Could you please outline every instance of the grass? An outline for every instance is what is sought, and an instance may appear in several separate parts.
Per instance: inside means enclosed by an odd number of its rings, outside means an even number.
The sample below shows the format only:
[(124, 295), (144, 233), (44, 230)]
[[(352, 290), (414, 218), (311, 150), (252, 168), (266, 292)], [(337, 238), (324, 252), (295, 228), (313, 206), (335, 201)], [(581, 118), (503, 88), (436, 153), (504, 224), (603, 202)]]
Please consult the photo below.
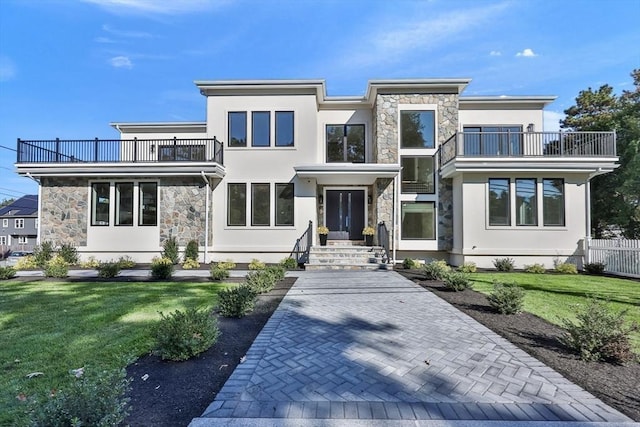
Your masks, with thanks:
[[(150, 326), (160, 319), (159, 311), (166, 313), (191, 307), (212, 307), (216, 305), (218, 292), (225, 284), (172, 282), (99, 282), (0, 281), (0, 343), (0, 414), (0, 425), (26, 425), (26, 405), (16, 398), (23, 393), (28, 400), (48, 395), (50, 391), (62, 388), (72, 379), (69, 370), (85, 366), (98, 369), (113, 369), (126, 366), (133, 358), (149, 353), (154, 344)], [(43, 375), (28, 379), (27, 374), (41, 371)]]
[[(470, 275), (474, 283), (473, 289), (487, 295), (493, 291), (493, 281), (512, 282), (525, 289), (524, 311), (534, 314), (552, 323), (560, 325), (560, 319), (565, 318), (575, 321), (579, 306), (584, 306), (591, 297), (607, 302), (610, 307), (617, 311), (628, 309), (626, 317), (628, 321), (640, 323), (640, 285), (639, 281), (599, 276), (579, 275), (543, 274), (519, 273), (475, 273)], [(634, 332), (630, 338), (635, 352), (640, 354), (640, 332)]]

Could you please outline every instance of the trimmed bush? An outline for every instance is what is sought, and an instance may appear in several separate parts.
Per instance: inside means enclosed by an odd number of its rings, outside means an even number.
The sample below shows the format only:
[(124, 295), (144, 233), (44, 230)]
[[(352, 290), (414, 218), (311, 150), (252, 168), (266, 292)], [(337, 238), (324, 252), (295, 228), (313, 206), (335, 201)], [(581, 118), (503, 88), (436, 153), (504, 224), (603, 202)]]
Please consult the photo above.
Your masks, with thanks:
[(70, 265), (75, 265), (79, 263), (79, 258), (76, 247), (70, 243), (66, 243), (61, 245), (58, 251), (58, 255), (59, 255)]
[(31, 426), (87, 426), (106, 427), (115, 426), (123, 424), (129, 412), (129, 398), (125, 396), (129, 391), (130, 380), (127, 379), (125, 369), (114, 371), (105, 371), (94, 373), (88, 369), (83, 376), (74, 380), (69, 387), (62, 388), (45, 402), (34, 402), (35, 407), (32, 413)]
[(280, 261), (279, 265), (283, 267), (288, 270), (293, 270), (297, 268), (298, 266), (297, 262), (294, 258), (290, 257), (287, 257)]
[(250, 287), (245, 284), (243, 284), (237, 287), (225, 289), (218, 293), (218, 309), (221, 316), (228, 317), (242, 317), (253, 310), (256, 298), (256, 294)]
[(12, 278), (15, 277), (16, 273), (16, 269), (10, 266), (6, 266), (8, 267), (0, 267), (0, 280), (7, 280)]
[(402, 265), (404, 269), (415, 269), (419, 267), (419, 263), (415, 260), (410, 258), (405, 258), (403, 261)]
[(265, 268), (266, 266), (267, 265), (263, 262), (259, 260), (254, 258), (255, 259), (252, 259), (248, 266), (249, 270), (261, 270)]
[(598, 275), (602, 275), (604, 272), (606, 265), (606, 264), (598, 262), (594, 263), (588, 263), (584, 265), (584, 271), (590, 274)]
[(441, 260), (439, 261), (433, 261), (424, 265), (423, 270), (425, 275), (427, 279), (432, 280), (443, 280), (447, 274), (451, 272), (451, 267), (447, 265), (445, 261)]
[(196, 261), (198, 261), (199, 257), (199, 246), (197, 241), (195, 240), (190, 240), (185, 248), (184, 259), (185, 262), (190, 259)]
[(132, 260), (130, 256), (122, 256), (118, 259), (118, 263), (121, 269), (131, 269), (135, 267), (136, 263)]
[(524, 293), (523, 289), (512, 283), (506, 283), (494, 282), (493, 292), (487, 297), (491, 306), (502, 314), (514, 314), (519, 313), (522, 309), (524, 298)]
[(543, 264), (542, 264), (534, 263), (536, 264), (526, 265), (524, 267), (524, 272), (528, 273), (537, 274), (543, 274), (547, 271), (546, 270)]
[(64, 258), (57, 254), (50, 260), (46, 264), (44, 268), (44, 273), (46, 277), (53, 278), (64, 278), (68, 277), (68, 265)]
[(191, 258), (186, 258), (182, 265), (182, 268), (185, 269), (196, 269), (200, 267), (200, 263), (195, 259)]
[(457, 292), (457, 291), (461, 291), (472, 288), (472, 282), (466, 274), (458, 272), (451, 272), (446, 274), (443, 280), (445, 287), (449, 290)]
[(274, 276), (271, 272), (264, 270), (258, 270), (250, 272), (246, 275), (245, 280), (246, 285), (256, 294), (268, 292), (275, 286), (276, 280)]
[(630, 333), (638, 330), (638, 324), (626, 325), (624, 317), (628, 310), (614, 312), (605, 304), (592, 298), (587, 305), (577, 315), (578, 323), (576, 324), (567, 319), (562, 319), (562, 324), (568, 330), (560, 339), (562, 343), (566, 345), (578, 354), (582, 360), (589, 361), (603, 360), (618, 363), (623, 363), (634, 359), (629, 340)]
[(514, 266), (515, 262), (512, 258), (498, 258), (494, 259), (493, 263), (497, 271), (506, 272), (510, 272), (514, 270)]
[(22, 257), (19, 259), (13, 267), (17, 270), (19, 271), (24, 270), (30, 270), (39, 268), (39, 266), (34, 256), (28, 255), (29, 256)]
[(266, 267), (264, 271), (273, 276), (276, 282), (280, 281), (284, 279), (286, 275), (286, 270), (283, 266), (279, 265), (274, 265)]
[(466, 262), (459, 266), (457, 270), (460, 272), (465, 273), (474, 273), (477, 271), (477, 267), (475, 263), (471, 262)]
[(44, 268), (49, 260), (51, 260), (54, 254), (53, 243), (50, 241), (44, 241), (39, 245), (35, 246), (33, 253), (33, 256), (38, 267)]
[(557, 273), (564, 274), (576, 274), (578, 273), (577, 268), (575, 264), (567, 263), (560, 263), (555, 266), (555, 270)]
[(175, 237), (171, 236), (164, 242), (163, 246), (163, 250), (162, 257), (170, 260), (173, 265), (178, 264), (179, 260), (179, 247), (177, 241)]
[(215, 265), (211, 265), (210, 270), (210, 278), (214, 280), (219, 281), (223, 280), (229, 277), (230, 275), (228, 270)]
[(90, 256), (86, 261), (81, 261), (79, 265), (80, 265), (81, 268), (86, 269), (97, 269), (99, 268), (101, 264), (94, 256)]
[(99, 265), (98, 270), (98, 277), (103, 278), (114, 278), (119, 274), (120, 270), (120, 264), (117, 262), (104, 262)]
[(155, 329), (156, 350), (162, 359), (167, 360), (179, 361), (186, 360), (209, 349), (218, 340), (220, 333), (216, 319), (210, 315), (209, 310), (201, 310), (193, 308), (184, 311), (177, 310), (166, 316), (160, 312), (161, 319)]
[(231, 270), (236, 268), (236, 264), (231, 260), (227, 259), (229, 260), (223, 261), (221, 261), (217, 263), (217, 267), (221, 268), (222, 269)]
[(171, 278), (173, 274), (174, 269), (174, 265), (171, 259), (165, 258), (161, 258), (153, 257), (151, 265), (151, 278), (158, 280), (166, 280)]

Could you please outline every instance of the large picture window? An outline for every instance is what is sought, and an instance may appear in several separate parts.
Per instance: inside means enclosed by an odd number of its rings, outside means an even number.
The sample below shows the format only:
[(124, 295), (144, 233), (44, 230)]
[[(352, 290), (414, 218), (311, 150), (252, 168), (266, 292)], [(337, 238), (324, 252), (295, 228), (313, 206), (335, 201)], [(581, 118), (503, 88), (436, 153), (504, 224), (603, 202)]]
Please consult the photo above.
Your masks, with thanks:
[(435, 148), (435, 111), (431, 110), (423, 111), (418, 111), (402, 110), (400, 113), (401, 148)]
[(143, 183), (139, 183), (139, 217), (138, 219), (139, 225), (145, 226), (153, 226), (157, 225), (157, 183), (149, 183), (151, 182)]
[(275, 145), (279, 147), (290, 147), (294, 146), (294, 111), (277, 111), (275, 114), (275, 136), (276, 138)]
[(276, 204), (276, 214), (275, 216), (276, 226), (294, 226), (294, 183), (287, 183), (285, 184), (275, 184), (276, 198), (275, 200)]
[(115, 225), (133, 225), (133, 183), (116, 183), (116, 214)]
[(431, 240), (435, 239), (435, 202), (402, 202), (401, 208), (402, 226), (402, 239), (410, 239)]
[(270, 184), (251, 184), (251, 226), (270, 226)]
[(229, 129), (228, 141), (229, 147), (246, 147), (247, 143), (247, 112), (230, 112), (228, 115), (228, 131)]
[(365, 126), (361, 124), (356, 125), (327, 125), (326, 130), (327, 152), (327, 162), (342, 162), (361, 163), (365, 162)]
[(499, 179), (489, 179), (489, 225), (496, 226), (508, 226), (511, 224), (510, 217), (510, 180), (501, 178)]
[(255, 147), (270, 147), (270, 112), (266, 111), (266, 112), (261, 111), (259, 112), (252, 112), (252, 138), (251, 145)]
[(91, 226), (109, 226), (110, 194), (110, 183), (92, 183), (91, 210)]
[(543, 179), (543, 226), (565, 226), (564, 197), (564, 179)]
[(533, 226), (537, 225), (537, 202), (536, 179), (515, 179), (516, 191), (516, 225), (521, 226)]
[(401, 187), (402, 193), (434, 194), (435, 190), (434, 158), (431, 156), (401, 156), (402, 176), (402, 180)]
[(227, 224), (230, 226), (246, 226), (246, 184), (242, 183), (243, 184), (228, 184), (228, 213)]

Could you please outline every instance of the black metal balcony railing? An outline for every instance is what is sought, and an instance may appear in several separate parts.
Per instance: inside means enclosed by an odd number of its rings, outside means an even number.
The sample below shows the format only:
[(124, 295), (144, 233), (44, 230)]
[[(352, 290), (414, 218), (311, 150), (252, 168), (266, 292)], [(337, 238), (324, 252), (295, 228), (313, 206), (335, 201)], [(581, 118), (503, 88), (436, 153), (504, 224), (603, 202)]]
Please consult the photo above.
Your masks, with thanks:
[(17, 140), (17, 163), (142, 163), (165, 162), (215, 162), (223, 165), (223, 143), (215, 138), (211, 139), (145, 139), (111, 140), (98, 139), (90, 140)]
[(518, 158), (541, 157), (616, 157), (616, 136), (615, 132), (458, 132), (448, 139), (440, 148), (440, 167), (457, 157), (514, 157)]

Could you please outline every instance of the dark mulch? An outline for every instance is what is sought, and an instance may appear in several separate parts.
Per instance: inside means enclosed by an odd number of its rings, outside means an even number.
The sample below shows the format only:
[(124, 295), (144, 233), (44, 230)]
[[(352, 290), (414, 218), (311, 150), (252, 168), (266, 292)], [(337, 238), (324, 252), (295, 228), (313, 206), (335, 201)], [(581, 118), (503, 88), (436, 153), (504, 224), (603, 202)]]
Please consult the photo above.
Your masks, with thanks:
[(564, 329), (529, 313), (522, 313), (515, 315), (501, 315), (492, 310), (485, 295), (471, 290), (460, 292), (453, 292), (446, 290), (441, 282), (424, 280), (424, 276), (416, 272), (399, 270), (399, 272), (470, 316), (560, 373), (568, 379), (584, 388), (606, 403), (624, 413), (636, 421), (640, 421), (640, 363), (634, 362), (624, 365), (617, 365), (601, 362), (584, 362), (558, 341)]
[[(222, 333), (218, 341), (212, 348), (196, 357), (182, 362), (163, 361), (159, 357), (151, 355), (142, 357), (127, 368), (128, 377), (132, 379), (131, 401), (132, 411), (126, 422), (132, 426), (186, 426), (192, 418), (200, 416), (215, 397), (253, 342), (296, 279), (292, 278), (285, 278), (270, 292), (259, 296), (253, 312), (240, 319), (219, 317), (218, 325)], [(141, 378), (148, 374), (146, 381)]]

